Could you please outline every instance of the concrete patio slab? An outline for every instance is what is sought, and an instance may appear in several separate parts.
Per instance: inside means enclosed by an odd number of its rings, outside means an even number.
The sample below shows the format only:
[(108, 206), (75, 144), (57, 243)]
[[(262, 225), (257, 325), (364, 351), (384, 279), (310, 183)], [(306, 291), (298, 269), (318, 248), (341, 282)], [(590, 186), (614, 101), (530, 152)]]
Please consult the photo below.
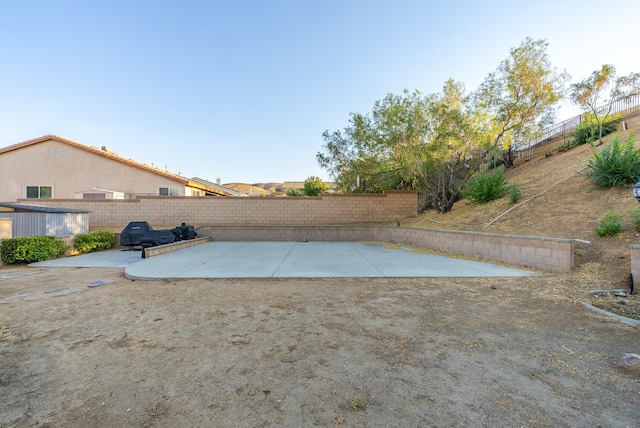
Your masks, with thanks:
[(488, 263), (422, 253), (406, 247), (395, 249), (384, 245), (357, 242), (234, 242), (215, 241), (143, 259), (140, 251), (113, 250), (29, 264), (36, 267), (123, 267), (128, 278), (141, 280), (203, 278), (284, 278), (389, 277), (398, 278), (421, 277), (467, 277), (522, 276), (537, 275), (536, 272)]
[(216, 241), (142, 260), (127, 267), (124, 274), (132, 279), (226, 278), (303, 278), (336, 277), (474, 277), (537, 275), (535, 272), (492, 264), (416, 252), (409, 248), (395, 249), (376, 244), (353, 242), (228, 242)]
[(39, 262), (29, 264), (29, 266), (38, 267), (119, 267), (124, 268), (141, 260), (141, 251), (121, 250), (109, 250), (93, 253), (91, 253)]

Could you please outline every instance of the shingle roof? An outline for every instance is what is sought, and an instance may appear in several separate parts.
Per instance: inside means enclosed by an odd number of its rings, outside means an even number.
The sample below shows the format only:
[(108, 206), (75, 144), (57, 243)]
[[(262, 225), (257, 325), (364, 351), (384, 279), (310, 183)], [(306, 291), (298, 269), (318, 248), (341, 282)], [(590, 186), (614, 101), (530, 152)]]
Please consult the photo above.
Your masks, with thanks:
[(246, 196), (246, 195), (239, 191), (211, 182), (207, 180), (202, 179), (198, 177), (193, 177), (192, 176), (191, 181), (210, 187), (223, 191), (236, 196)]
[(105, 150), (90, 146), (53, 134), (48, 135), (29, 140), (9, 146), (0, 149), (0, 154), (18, 149), (50, 140), (56, 141), (73, 146), (100, 156), (104, 157), (132, 166), (160, 175), (176, 180), (186, 185), (188, 183), (188, 179), (138, 162), (133, 160), (122, 157), (105, 149)]
[(222, 195), (226, 195), (224, 191), (207, 186), (192, 181), (186, 178), (133, 160), (125, 158), (107, 150), (106, 148), (100, 149), (96, 147), (90, 146), (53, 134), (44, 136), (29, 140), (9, 146), (0, 149), (0, 154), (19, 149), (46, 141), (51, 140), (66, 144), (89, 152), (130, 166), (144, 170), (148, 172), (168, 178), (187, 186), (198, 188)]
[(91, 211), (79, 209), (63, 208), (45, 206), (31, 205), (0, 202), (0, 207), (12, 208), (16, 210), (34, 212), (57, 213), (90, 213)]

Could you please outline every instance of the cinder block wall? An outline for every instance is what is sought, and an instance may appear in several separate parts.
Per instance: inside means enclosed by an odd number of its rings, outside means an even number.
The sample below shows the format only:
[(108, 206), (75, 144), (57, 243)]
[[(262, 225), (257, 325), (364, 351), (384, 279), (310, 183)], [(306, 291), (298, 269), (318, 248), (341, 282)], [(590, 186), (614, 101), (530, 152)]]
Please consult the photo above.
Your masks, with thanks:
[(417, 193), (406, 191), (391, 191), (380, 194), (325, 195), (317, 197), (284, 197), (280, 198), (268, 197), (142, 197), (130, 200), (95, 200), (61, 199), (44, 200), (20, 199), (19, 203), (44, 204), (50, 206), (89, 210), (90, 230), (105, 228), (121, 231), (130, 221), (148, 221), (154, 228), (175, 227), (183, 222), (196, 226), (207, 224), (232, 225), (316, 225), (372, 223), (393, 221), (417, 215)]
[(640, 289), (640, 245), (630, 245), (631, 261), (631, 272), (633, 276), (634, 280), (634, 289)]
[[(554, 272), (566, 271), (573, 267), (573, 240), (531, 237), (401, 227), (361, 226), (366, 223), (389, 222), (417, 215), (417, 196), (415, 192), (390, 192), (383, 194), (351, 195), (326, 195), (316, 198), (193, 198), (144, 197), (134, 200), (47, 200), (46, 205), (89, 210), (90, 230), (107, 229), (120, 231), (131, 221), (147, 221), (155, 228), (174, 227), (184, 222), (197, 227), (199, 236), (209, 236), (216, 240), (253, 240), (300, 241), (304, 239), (319, 241), (376, 241), (405, 243), (467, 256)], [(32, 203), (35, 201), (22, 199), (20, 203)]]
[(564, 239), (518, 236), (468, 232), (448, 231), (403, 227), (365, 226), (235, 226), (206, 225), (198, 228), (198, 236), (211, 236), (213, 240), (228, 241), (328, 241), (378, 241), (411, 244), (436, 250), (519, 266), (528, 267), (550, 272), (570, 271), (574, 264), (574, 240)]

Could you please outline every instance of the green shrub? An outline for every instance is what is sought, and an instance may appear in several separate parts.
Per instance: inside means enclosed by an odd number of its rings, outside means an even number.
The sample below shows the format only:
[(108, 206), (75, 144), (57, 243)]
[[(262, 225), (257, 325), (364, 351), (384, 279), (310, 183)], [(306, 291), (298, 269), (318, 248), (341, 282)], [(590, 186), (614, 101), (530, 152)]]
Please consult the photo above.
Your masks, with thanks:
[(49, 236), (45, 237), (41, 236), (12, 238), (3, 240), (0, 249), (0, 255), (3, 261), (8, 264), (21, 263), (27, 263), (43, 261), (62, 255), (66, 252), (67, 246), (63, 241), (58, 238)]
[(514, 183), (509, 186), (508, 187), (509, 197), (509, 201), (512, 205), (513, 204), (517, 202), (521, 199), (521, 191), (518, 185)]
[[(575, 146), (593, 142), (599, 139), (600, 128), (593, 115), (585, 114), (583, 122), (578, 125), (570, 134), (571, 138), (571, 146)], [(614, 120), (610, 120), (602, 124), (602, 135), (603, 137), (616, 131), (616, 124)]]
[(287, 192), (287, 196), (296, 197), (301, 196), (305, 196), (304, 192), (302, 189), (290, 188)]
[(618, 212), (614, 210), (609, 210), (605, 215), (603, 219), (601, 219), (599, 224), (596, 229), (596, 233), (601, 237), (606, 236), (613, 236), (621, 231), (622, 216)]
[(629, 213), (632, 219), (634, 224), (635, 230), (638, 233), (640, 233), (640, 208), (631, 208), (633, 209), (629, 209)]
[(304, 185), (304, 195), (307, 196), (317, 197), (320, 193), (326, 193), (328, 190), (328, 185), (322, 181), (319, 177), (311, 176), (305, 180)]
[(470, 203), (486, 203), (492, 200), (498, 199), (504, 196), (508, 190), (508, 186), (506, 184), (506, 179), (503, 168), (499, 168), (493, 172), (484, 172), (479, 176), (472, 176), (461, 191), (461, 193)]
[(624, 144), (620, 144), (619, 138), (617, 135), (610, 145), (606, 147), (599, 153), (594, 149), (593, 156), (588, 162), (587, 167), (590, 171), (590, 175), (598, 188), (622, 187), (635, 183), (640, 175), (640, 149), (634, 149), (634, 142), (632, 133)]
[(76, 236), (74, 247), (77, 250), (81, 252), (92, 252), (111, 248), (115, 242), (115, 235), (113, 232), (104, 230), (86, 234), (80, 234)]

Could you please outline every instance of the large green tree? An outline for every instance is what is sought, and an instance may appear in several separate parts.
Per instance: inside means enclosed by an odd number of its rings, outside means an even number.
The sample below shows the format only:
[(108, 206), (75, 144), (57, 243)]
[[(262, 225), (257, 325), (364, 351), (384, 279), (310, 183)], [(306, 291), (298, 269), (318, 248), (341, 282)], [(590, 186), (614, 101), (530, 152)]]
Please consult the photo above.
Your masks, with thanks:
[(323, 150), (317, 154), (317, 160), (335, 179), (339, 188), (345, 191), (357, 191), (358, 177), (367, 181), (367, 190), (372, 191), (397, 188), (421, 188), (425, 190), (433, 207), (440, 213), (449, 212), (460, 195), (460, 190), (473, 173), (481, 169), (488, 155), (498, 150), (506, 149), (508, 166), (512, 162), (514, 149), (528, 139), (540, 134), (542, 127), (553, 121), (553, 104), (560, 99), (566, 76), (553, 70), (547, 55), (545, 42), (526, 39), (520, 47), (511, 50), (509, 58), (502, 62), (496, 72), (490, 74), (472, 97), (465, 94), (463, 85), (452, 80), (446, 82), (441, 93), (426, 96), (417, 91), (406, 91), (401, 95), (390, 94), (376, 103), (370, 114), (351, 114), (350, 125), (342, 131), (325, 132)]
[(596, 121), (599, 128), (599, 132), (598, 145), (602, 144), (603, 126), (609, 117), (615, 102), (626, 99), (638, 93), (640, 89), (640, 73), (632, 73), (627, 76), (616, 77), (616, 68), (612, 65), (604, 64), (600, 70), (596, 70), (587, 78), (570, 86), (570, 98), (573, 103), (577, 105), (585, 112), (590, 113)]
[(410, 144), (410, 140), (416, 139), (425, 111), (423, 105), (423, 96), (418, 92), (410, 93), (406, 90), (403, 95), (388, 94), (384, 99), (376, 102), (370, 114), (351, 113), (350, 124), (342, 131), (324, 132), (322, 136), (324, 141), (323, 150), (315, 156), (320, 165), (327, 170), (335, 180), (337, 188), (345, 192), (380, 192), (387, 189), (412, 188), (413, 183), (396, 152), (400, 146)]
[(352, 114), (351, 125), (342, 132), (324, 133), (324, 151), (317, 154), (318, 162), (337, 178), (338, 185), (343, 187), (366, 179), (369, 192), (393, 188), (421, 188), (426, 191), (433, 206), (439, 212), (448, 212), (459, 197), (460, 187), (479, 166), (490, 147), (479, 133), (467, 106), (468, 101), (461, 84), (451, 80), (445, 83), (442, 94), (424, 95), (417, 91), (410, 93), (406, 91), (401, 95), (388, 94), (384, 99), (376, 102), (370, 115)]
[(445, 84), (441, 93), (432, 95), (427, 105), (428, 121), (422, 141), (412, 147), (403, 147), (399, 154), (410, 172), (422, 185), (437, 212), (444, 213), (449, 212), (460, 196), (460, 189), (469, 179), (472, 173), (479, 170), (486, 157), (492, 148), (485, 136), (480, 131), (481, 122), (473, 110), (469, 108), (469, 99), (464, 93), (463, 85), (450, 79)]
[(554, 105), (561, 99), (568, 76), (553, 68), (546, 51), (547, 45), (546, 41), (527, 38), (519, 47), (511, 49), (509, 57), (502, 61), (497, 70), (487, 76), (475, 94), (475, 104), (485, 117), (485, 128), (495, 147), (502, 147), (505, 151), (505, 166), (509, 167), (513, 165), (513, 156), (515, 150), (540, 136), (545, 126), (552, 124), (555, 118)]

